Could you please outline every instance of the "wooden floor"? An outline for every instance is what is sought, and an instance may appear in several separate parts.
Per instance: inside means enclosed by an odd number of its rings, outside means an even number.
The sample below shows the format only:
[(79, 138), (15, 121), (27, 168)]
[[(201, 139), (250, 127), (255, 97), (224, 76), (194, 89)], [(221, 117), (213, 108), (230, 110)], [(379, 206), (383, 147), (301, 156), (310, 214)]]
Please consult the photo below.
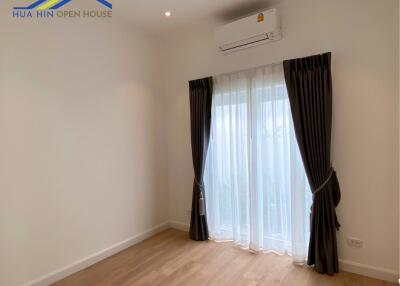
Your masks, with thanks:
[(292, 264), (290, 257), (273, 254), (253, 254), (235, 247), (231, 243), (201, 242), (195, 242), (188, 239), (188, 233), (170, 229), (155, 236), (122, 252), (54, 284), (58, 286), (78, 286), (105, 285), (109, 286), (160, 285), (166, 286), (171, 285), (237, 286), (245, 285), (252, 286), (261, 285), (276, 286), (281, 285), (306, 286), (337, 285), (349, 286), (396, 285), (390, 283), (344, 272), (332, 277), (318, 274), (308, 267), (296, 266)]

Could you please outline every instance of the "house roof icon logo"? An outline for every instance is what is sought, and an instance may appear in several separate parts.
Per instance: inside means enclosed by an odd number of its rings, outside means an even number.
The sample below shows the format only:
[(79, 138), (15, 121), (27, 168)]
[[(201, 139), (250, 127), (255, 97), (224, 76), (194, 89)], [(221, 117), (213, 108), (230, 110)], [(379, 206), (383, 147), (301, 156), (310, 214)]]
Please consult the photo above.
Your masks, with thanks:
[[(50, 9), (53, 10), (58, 9), (62, 7), (72, 1), (73, 0), (37, 0), (28, 6), (24, 7), (14, 7), (14, 9), (31, 10), (31, 9), (42, 10)], [(111, 3), (107, 0), (94, 0), (99, 3), (100, 3), (110, 9), (112, 9), (112, 3)]]

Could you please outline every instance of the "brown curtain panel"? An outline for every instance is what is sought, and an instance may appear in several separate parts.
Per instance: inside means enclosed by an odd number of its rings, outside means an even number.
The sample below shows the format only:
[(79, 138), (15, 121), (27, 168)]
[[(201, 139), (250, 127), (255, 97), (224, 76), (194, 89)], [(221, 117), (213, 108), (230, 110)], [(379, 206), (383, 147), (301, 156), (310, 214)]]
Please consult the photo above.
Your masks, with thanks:
[(190, 94), (189, 92), (190, 100), (191, 137), (192, 152), (192, 156), (195, 178), (194, 176), (193, 188), (192, 205), (190, 229), (190, 237), (192, 240), (201, 241), (208, 240), (209, 236), (206, 214), (205, 199), (203, 177), (204, 170), (210, 134), (211, 122), (211, 112), (213, 85), (213, 81), (211, 77), (202, 79), (189, 81)]
[(340, 226), (337, 220), (335, 208), (339, 203), (341, 195), (337, 176), (331, 164), (331, 155), (332, 95), (331, 58), (331, 53), (324, 54), (298, 59), (284, 61), (284, 71), (296, 136), (305, 169), (313, 194), (313, 201), (311, 215), (311, 228), (308, 258), (308, 265), (314, 265), (316, 272), (331, 274), (339, 272), (336, 233)]

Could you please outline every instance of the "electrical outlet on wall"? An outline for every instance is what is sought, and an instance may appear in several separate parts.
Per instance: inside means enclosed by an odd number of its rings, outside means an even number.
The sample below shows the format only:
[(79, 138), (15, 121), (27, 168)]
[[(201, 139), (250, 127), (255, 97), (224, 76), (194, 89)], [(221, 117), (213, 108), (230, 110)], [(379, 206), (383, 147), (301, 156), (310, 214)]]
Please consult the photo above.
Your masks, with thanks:
[(186, 210), (186, 216), (190, 217), (191, 215), (191, 210)]
[(353, 238), (347, 238), (347, 244), (352, 247), (361, 248), (363, 248), (364, 244), (364, 243), (361, 239)]

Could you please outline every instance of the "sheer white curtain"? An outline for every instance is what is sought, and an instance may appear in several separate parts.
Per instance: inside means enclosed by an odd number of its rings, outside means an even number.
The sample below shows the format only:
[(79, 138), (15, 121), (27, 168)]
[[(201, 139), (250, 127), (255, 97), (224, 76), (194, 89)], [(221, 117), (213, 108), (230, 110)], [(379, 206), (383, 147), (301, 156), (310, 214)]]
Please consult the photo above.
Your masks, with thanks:
[(307, 254), (309, 227), (309, 212), (311, 204), (311, 195), (295, 137), (283, 72), (282, 64), (277, 64), (251, 70), (214, 77), (211, 137), (205, 171), (205, 184), (208, 222), (211, 238), (217, 240), (232, 240), (243, 247), (256, 251), (274, 251), (278, 253), (292, 255), (295, 262), (303, 262), (306, 258)]

